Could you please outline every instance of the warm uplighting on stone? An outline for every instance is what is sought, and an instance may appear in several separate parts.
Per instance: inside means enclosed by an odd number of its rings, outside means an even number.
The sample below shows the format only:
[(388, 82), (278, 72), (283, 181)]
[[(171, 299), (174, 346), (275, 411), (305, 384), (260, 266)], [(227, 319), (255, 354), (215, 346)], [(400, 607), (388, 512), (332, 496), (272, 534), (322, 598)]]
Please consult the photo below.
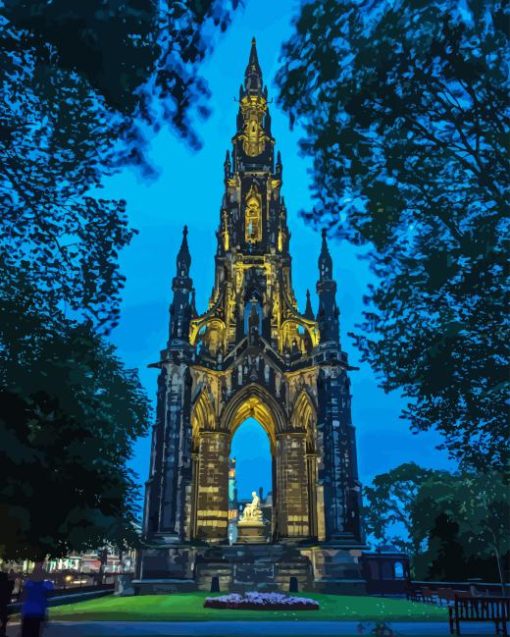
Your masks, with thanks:
[[(319, 259), (318, 310), (315, 316), (308, 294), (305, 311), (301, 314), (293, 290), (286, 207), (282, 194), (282, 161), (275, 153), (267, 97), (254, 42), (239, 97), (239, 109), (232, 151), (225, 159), (225, 192), (221, 206), (215, 262), (215, 282), (206, 312), (197, 314), (190, 270), (191, 260), (185, 230), (172, 285), (173, 293), (169, 342), (155, 366), (160, 369), (156, 425), (154, 429), (150, 475), (146, 492), (144, 534), (148, 546), (141, 555), (140, 576), (145, 583), (160, 578), (180, 578), (202, 587), (210, 557), (207, 547), (228, 544), (229, 507), (228, 492), (230, 447), (235, 430), (248, 418), (255, 418), (268, 434), (273, 462), (272, 512), (270, 525), (247, 515), (239, 523), (238, 542), (278, 544), (266, 554), (286, 565), (294, 564), (303, 581), (311, 576), (359, 579), (357, 559), (363, 544), (360, 522), (360, 486), (358, 482), (354, 428), (351, 423), (349, 365), (339, 341), (339, 320), (332, 260), (324, 235)], [(253, 559), (254, 546), (235, 553), (237, 560)], [(279, 579), (274, 568), (268, 570), (267, 578)], [(223, 575), (226, 582), (234, 582), (236, 575)], [(301, 550), (290, 549), (299, 541)]]

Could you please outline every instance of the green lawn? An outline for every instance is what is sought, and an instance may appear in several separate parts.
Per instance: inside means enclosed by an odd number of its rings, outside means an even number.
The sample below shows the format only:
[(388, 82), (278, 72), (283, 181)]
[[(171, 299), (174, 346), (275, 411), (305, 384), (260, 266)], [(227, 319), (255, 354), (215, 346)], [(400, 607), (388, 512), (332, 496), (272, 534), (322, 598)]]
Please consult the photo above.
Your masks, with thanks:
[(366, 621), (383, 619), (387, 621), (447, 621), (447, 611), (433, 606), (401, 600), (358, 596), (341, 596), (311, 593), (302, 595), (318, 600), (321, 607), (319, 611), (265, 611), (210, 609), (203, 608), (203, 599), (209, 595), (205, 593), (154, 595), (128, 597), (108, 597), (50, 608), (50, 618), (81, 621), (88, 620), (163, 621), (252, 620), (291, 620), (297, 618), (301, 620), (362, 620)]

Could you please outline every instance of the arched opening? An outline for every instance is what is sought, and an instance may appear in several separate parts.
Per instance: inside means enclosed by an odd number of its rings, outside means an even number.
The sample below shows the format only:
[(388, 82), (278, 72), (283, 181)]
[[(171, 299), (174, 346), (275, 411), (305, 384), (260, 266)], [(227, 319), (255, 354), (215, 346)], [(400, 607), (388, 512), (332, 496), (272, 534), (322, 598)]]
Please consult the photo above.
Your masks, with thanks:
[(307, 485), (309, 532), (312, 537), (324, 539), (324, 524), (317, 509), (317, 484), (318, 476), (315, 428), (316, 413), (312, 400), (306, 391), (302, 389), (294, 405), (292, 417), (293, 426), (297, 428), (301, 427), (304, 433), (306, 467)]
[(273, 458), (269, 436), (260, 423), (254, 417), (249, 417), (238, 425), (232, 437), (229, 458), (229, 482), (228, 486), (229, 504), (229, 522), (228, 535), (230, 543), (235, 543), (238, 539), (238, 533), (237, 524), (245, 506), (252, 502), (252, 493), (255, 492), (259, 498), (263, 517), (266, 522), (266, 538), (270, 540), (273, 516)]
[(245, 222), (245, 241), (248, 243), (255, 243), (260, 241), (262, 237), (261, 197), (256, 188), (252, 185), (246, 199)]
[(256, 320), (255, 323), (259, 334), (263, 333), (262, 332), (262, 326), (263, 314), (261, 304), (257, 298), (253, 297), (246, 303), (245, 307), (243, 320), (244, 322), (244, 333), (247, 334), (249, 333), (250, 321), (253, 322), (255, 316)]
[[(236, 489), (238, 500), (246, 500), (254, 491), (248, 512), (249, 524), (237, 525), (239, 542), (279, 541), (283, 538), (324, 538), (324, 506), (323, 493), (318, 484), (317, 473), (318, 468), (315, 435), (316, 412), (313, 400), (307, 392), (302, 390), (295, 401), (291, 417), (286, 414), (278, 400), (257, 383), (250, 383), (234, 394), (218, 416), (214, 409), (215, 386), (206, 383), (194, 399), (191, 419), (192, 429), (192, 468), (193, 484), (190, 492), (191, 516), (190, 537), (214, 543), (228, 541), (229, 521), (233, 521), (229, 499), (233, 500)], [(236, 434), (242, 441), (243, 431), (252, 429), (243, 446), (256, 461), (256, 468), (247, 470), (251, 481), (241, 487), (241, 494), (235, 481), (245, 462), (237, 448)], [(266, 507), (266, 516), (258, 505), (261, 499)], [(263, 448), (265, 460), (260, 461), (260, 453)], [(258, 443), (254, 437), (258, 435), (264, 436)], [(265, 478), (259, 472), (265, 466)], [(270, 489), (272, 498), (268, 501), (267, 495)], [(262, 485), (262, 498), (258, 490)], [(232, 458), (236, 458), (235, 469)]]
[(403, 579), (404, 577), (404, 570), (403, 563), (398, 561), (394, 563), (394, 575), (395, 579)]

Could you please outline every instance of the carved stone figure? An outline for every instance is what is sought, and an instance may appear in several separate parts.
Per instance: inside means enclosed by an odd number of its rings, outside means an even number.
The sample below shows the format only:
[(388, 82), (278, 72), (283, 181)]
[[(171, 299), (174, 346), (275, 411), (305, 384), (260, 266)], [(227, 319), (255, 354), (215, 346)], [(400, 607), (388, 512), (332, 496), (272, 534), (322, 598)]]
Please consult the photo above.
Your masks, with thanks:
[(247, 524), (251, 524), (254, 522), (263, 523), (263, 516), (262, 511), (260, 507), (260, 499), (254, 490), (252, 493), (252, 502), (245, 505), (241, 519), (239, 521), (239, 525)]

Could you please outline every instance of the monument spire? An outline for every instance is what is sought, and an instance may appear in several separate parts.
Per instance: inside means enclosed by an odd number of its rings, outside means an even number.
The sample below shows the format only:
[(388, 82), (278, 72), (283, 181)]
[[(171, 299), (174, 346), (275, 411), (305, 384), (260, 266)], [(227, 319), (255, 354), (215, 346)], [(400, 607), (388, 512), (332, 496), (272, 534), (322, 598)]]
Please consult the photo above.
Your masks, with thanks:
[(320, 280), (331, 280), (333, 272), (333, 265), (327, 242), (327, 233), (326, 229), (322, 229), (322, 242), (321, 251), (318, 262), (319, 268)]
[(262, 73), (258, 58), (255, 38), (253, 36), (251, 43), (251, 48), (248, 63), (245, 72), (244, 90), (247, 94), (254, 95), (261, 95), (263, 90), (263, 82)]
[(170, 308), (170, 331), (169, 346), (176, 343), (187, 339), (189, 330), (189, 326), (193, 313), (193, 282), (189, 275), (191, 263), (191, 257), (187, 240), (188, 229), (186, 224), (183, 229), (183, 234), (180, 248), (177, 255), (176, 262), (176, 275), (172, 281), (173, 299)]
[[(268, 106), (267, 89), (264, 85), (262, 72), (258, 57), (255, 38), (253, 38), (243, 81), (240, 88), (239, 103), (232, 153), (227, 156), (224, 163), (224, 174), (226, 190), (223, 202), (220, 224), (219, 237), (221, 243), (219, 252), (225, 254), (230, 251), (238, 250), (245, 254), (261, 255), (273, 248), (284, 254), (282, 247), (290, 235), (286, 227), (283, 199), (280, 194), (282, 182), (282, 168), (280, 154), (275, 166), (275, 141), (271, 132), (271, 119)], [(226, 233), (227, 226), (232, 230)], [(226, 210), (227, 216), (222, 218)]]
[(310, 292), (308, 288), (306, 291), (306, 305), (304, 315), (308, 320), (314, 320), (314, 316), (312, 306), (311, 307)]
[(318, 260), (319, 272), (319, 280), (316, 287), (319, 299), (319, 307), (317, 316), (321, 337), (322, 343), (332, 343), (336, 346), (339, 346), (339, 309), (336, 302), (336, 292), (337, 286), (333, 276), (333, 263), (327, 242), (327, 233), (324, 228), (322, 231), (322, 243), (320, 255)]
[(184, 225), (183, 230), (183, 234), (180, 248), (176, 258), (177, 270), (178, 276), (183, 277), (189, 276), (189, 271), (191, 263), (191, 257), (187, 240), (188, 230), (187, 225)]

